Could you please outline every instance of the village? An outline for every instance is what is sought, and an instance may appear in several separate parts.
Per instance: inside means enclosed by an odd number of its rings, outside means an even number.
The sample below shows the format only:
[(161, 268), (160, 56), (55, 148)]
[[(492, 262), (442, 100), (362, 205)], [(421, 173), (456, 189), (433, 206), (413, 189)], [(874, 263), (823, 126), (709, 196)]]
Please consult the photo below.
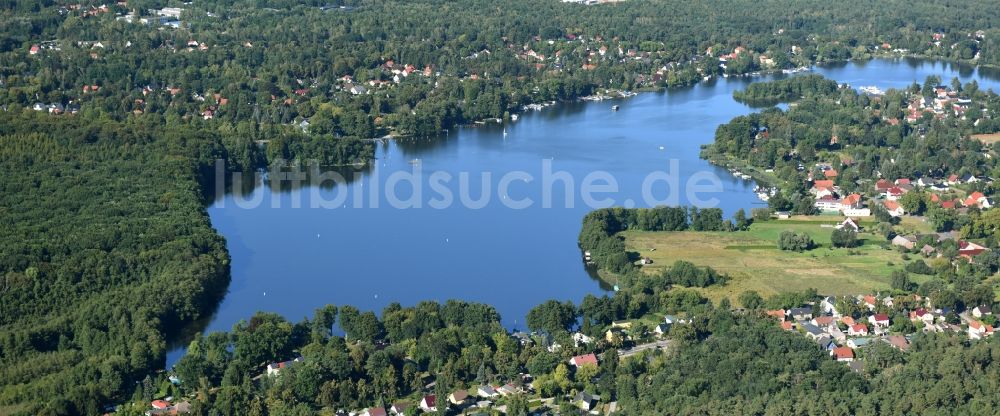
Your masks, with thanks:
[[(766, 72), (782, 72), (790, 74), (809, 70), (810, 62), (801, 46), (793, 45), (787, 50), (754, 51), (742, 46), (726, 48), (719, 44), (684, 60), (666, 60), (666, 43), (637, 45), (621, 39), (569, 32), (538, 35), (523, 43), (515, 43), (503, 37), (503, 50), (483, 49), (461, 58), (468, 61), (489, 60), (495, 53), (513, 57), (532, 66), (536, 71), (553, 72), (593, 71), (618, 65), (638, 66), (645, 69), (636, 73), (630, 83), (635, 90), (655, 90), (667, 86), (687, 85), (717, 76), (742, 75), (759, 75)], [(328, 101), (348, 100), (355, 96), (381, 94), (406, 83), (410, 75), (418, 75), (437, 87), (448, 78), (461, 82), (483, 80), (501, 81), (500, 75), (473, 70), (461, 73), (445, 73), (428, 64), (420, 66), (388, 57), (368, 70), (343, 74), (334, 79), (300, 77), (270, 94), (270, 105), (290, 107), (321, 97)], [(115, 21), (147, 26), (157, 31), (171, 30), (174, 34), (155, 49), (167, 53), (204, 53), (218, 47), (231, 52), (235, 48), (267, 48), (250, 40), (232, 41), (210, 45), (194, 32), (189, 21), (192, 17), (216, 19), (221, 17), (194, 8), (166, 7), (141, 11), (131, 8), (127, 0), (121, 0), (111, 4), (92, 5), (72, 4), (60, 7), (60, 15), (96, 20), (104, 15), (112, 15)], [(190, 90), (187, 86), (164, 84), (136, 85), (130, 93), (132, 104), (125, 112), (138, 115), (147, 111), (147, 96), (155, 90), (169, 93), (164, 99), (172, 105), (185, 105), (196, 111), (187, 111), (185, 117), (200, 117), (208, 121), (226, 113), (220, 100), (206, 101), (202, 97), (217, 95), (212, 89)], [(91, 59), (100, 60), (117, 51), (136, 47), (130, 42), (99, 39), (69, 42), (53, 39), (30, 44), (28, 56), (43, 58), (48, 54), (85, 52)], [(75, 91), (61, 91), (62, 100), (36, 103), (31, 109), (57, 115), (78, 113), (88, 98), (121, 92), (121, 86), (109, 91), (101, 80), (94, 80)], [(920, 111), (953, 111), (968, 103), (959, 98), (951, 100), (915, 103)], [(552, 99), (535, 87), (531, 98), (518, 106), (521, 111), (539, 110), (551, 104)], [(286, 122), (305, 131), (310, 123), (308, 113)], [(608, 89), (608, 97), (628, 97), (635, 94), (626, 90)], [(606, 1), (572, 1), (573, 3), (598, 4)], [(384, 123), (383, 117), (375, 117), (375, 125)], [(599, 92), (594, 97), (606, 97)]]
[[(961, 313), (947, 308), (935, 308), (930, 298), (917, 295), (885, 296), (876, 294), (851, 297), (825, 297), (821, 302), (796, 308), (768, 310), (766, 315), (778, 320), (781, 328), (790, 331), (796, 331), (814, 341), (837, 361), (847, 363), (853, 371), (864, 372), (864, 364), (856, 358), (862, 354), (861, 350), (875, 343), (883, 342), (903, 352), (907, 351), (914, 334), (921, 332), (943, 332), (966, 333), (970, 340), (979, 340), (993, 335), (997, 320), (990, 305), (979, 305)], [(856, 313), (843, 315), (837, 306), (851, 305)]]

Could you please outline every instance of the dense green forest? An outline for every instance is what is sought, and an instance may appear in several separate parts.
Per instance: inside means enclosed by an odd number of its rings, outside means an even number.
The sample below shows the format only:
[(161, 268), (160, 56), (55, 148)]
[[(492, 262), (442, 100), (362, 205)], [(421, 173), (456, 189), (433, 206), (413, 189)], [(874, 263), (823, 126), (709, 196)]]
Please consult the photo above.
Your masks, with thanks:
[(797, 76), (772, 82), (759, 82), (749, 85), (746, 89), (734, 92), (734, 98), (738, 101), (754, 105), (772, 105), (783, 102), (795, 101), (808, 95), (815, 94), (830, 94), (837, 90), (838, 86), (837, 82), (827, 79), (820, 75)]
[(170, 126), (152, 117), (120, 122), (82, 118), (55, 118), (29, 111), (0, 112), (0, 188), (0, 220), (6, 233), (0, 249), (0, 413), (38, 412), (42, 405), (48, 412), (93, 414), (152, 370), (162, 366), (168, 333), (212, 310), (229, 284), (228, 256), (223, 239), (212, 229), (202, 202), (201, 173), (212, 169), (214, 160), (225, 156), (225, 151), (212, 134), (194, 129)]

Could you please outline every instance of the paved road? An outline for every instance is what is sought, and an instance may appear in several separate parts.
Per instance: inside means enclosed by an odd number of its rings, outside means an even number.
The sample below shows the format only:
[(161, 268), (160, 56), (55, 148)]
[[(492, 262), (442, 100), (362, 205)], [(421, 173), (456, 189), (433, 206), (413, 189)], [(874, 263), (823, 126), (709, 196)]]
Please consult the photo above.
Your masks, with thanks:
[(668, 340), (659, 340), (657, 341), (638, 345), (628, 350), (618, 350), (619, 357), (627, 357), (638, 354), (644, 351), (654, 349), (664, 349), (669, 345), (670, 341)]

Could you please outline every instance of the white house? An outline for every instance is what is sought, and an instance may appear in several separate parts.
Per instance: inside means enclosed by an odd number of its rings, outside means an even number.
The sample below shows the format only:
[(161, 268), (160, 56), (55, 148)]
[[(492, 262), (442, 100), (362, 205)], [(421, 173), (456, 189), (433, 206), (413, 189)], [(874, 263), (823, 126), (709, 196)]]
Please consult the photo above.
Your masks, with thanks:
[(482, 385), (477, 388), (477, 396), (481, 398), (494, 398), (500, 395), (493, 387), (486, 385)]
[(422, 399), (419, 405), (421, 409), (425, 412), (436, 412), (437, 410), (436, 395), (425, 395)]
[(273, 363), (268, 365), (266, 371), (266, 376), (274, 376), (279, 374), (281, 370), (290, 366), (295, 363), (302, 361), (302, 357), (297, 357), (295, 359), (283, 362)]
[(969, 338), (975, 340), (981, 339), (986, 337), (992, 335), (993, 331), (993, 326), (987, 325), (975, 320), (971, 320), (969, 324), (968, 330)]
[(890, 323), (889, 315), (880, 313), (881, 314), (875, 314), (868, 317), (868, 321), (872, 324), (874, 328), (887, 328)]
[(977, 318), (981, 318), (986, 315), (991, 315), (992, 313), (991, 307), (987, 305), (980, 305), (976, 307), (972, 310), (973, 316)]

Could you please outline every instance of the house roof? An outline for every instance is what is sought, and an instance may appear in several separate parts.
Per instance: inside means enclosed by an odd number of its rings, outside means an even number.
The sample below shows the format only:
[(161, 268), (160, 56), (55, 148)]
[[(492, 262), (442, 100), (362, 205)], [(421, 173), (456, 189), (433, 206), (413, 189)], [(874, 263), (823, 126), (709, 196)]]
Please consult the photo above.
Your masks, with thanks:
[(868, 330), (866, 325), (862, 323), (857, 323), (853, 325), (851, 325), (851, 330), (854, 332), (867, 332)]
[(889, 316), (887, 314), (881, 313), (880, 314), (876, 314), (874, 315), (874, 319), (877, 321), (887, 321), (889, 320)]
[(860, 202), (862, 198), (860, 194), (854, 193), (845, 197), (842, 202), (845, 204), (849, 204), (852, 205), (856, 204)]
[(885, 190), (890, 188), (894, 185), (889, 181), (885, 179), (881, 179), (876, 182), (876, 189), (879, 190)]
[(769, 310), (766, 312), (768, 316), (776, 318), (783, 320), (785, 317), (785, 311), (780, 309), (776, 309), (778, 310)]
[(451, 398), (455, 400), (465, 400), (468, 396), (468, 392), (465, 390), (457, 390), (451, 394)]
[(793, 329), (793, 323), (790, 321), (782, 321), (780, 324), (781, 328), (785, 330), (789, 330)]
[(576, 356), (571, 359), (571, 363), (577, 366), (580, 366), (586, 364), (592, 364), (597, 365), (598, 361), (596, 355), (592, 353), (588, 354)]
[[(371, 407), (366, 410), (367, 414), (370, 416), (386, 416), (387, 414), (386, 410), (384, 408), (380, 407)], [(394, 407), (396, 406), (395, 404)]]
[(836, 170), (832, 169), (829, 169), (824, 171), (824, 175), (828, 178), (838, 177), (838, 173)]
[(838, 359), (854, 359), (854, 354), (852, 349), (848, 347), (838, 347), (833, 350), (833, 355)]
[(431, 394), (433, 395), (428, 395), (424, 396), (422, 401), (421, 403), (427, 407), (435, 407), (436, 405), (436, 395)]
[(822, 188), (831, 188), (835, 185), (834, 184), (832, 180), (815, 180), (813, 183), (813, 187), (817, 189)]
[(790, 309), (789, 313), (794, 316), (795, 315), (811, 315), (812, 313), (812, 309), (810, 308), (801, 307), (797, 308), (794, 308)]
[(900, 208), (900, 204), (896, 201), (887, 200), (883, 202), (883, 204), (888, 211), (894, 211)]
[(904, 336), (898, 335), (892, 335), (885, 338), (886, 342), (887, 342), (891, 345), (896, 348), (904, 351), (908, 349), (909, 345), (908, 340)]
[(831, 316), (819, 316), (814, 319), (817, 325), (826, 326), (834, 322), (834, 318)]

